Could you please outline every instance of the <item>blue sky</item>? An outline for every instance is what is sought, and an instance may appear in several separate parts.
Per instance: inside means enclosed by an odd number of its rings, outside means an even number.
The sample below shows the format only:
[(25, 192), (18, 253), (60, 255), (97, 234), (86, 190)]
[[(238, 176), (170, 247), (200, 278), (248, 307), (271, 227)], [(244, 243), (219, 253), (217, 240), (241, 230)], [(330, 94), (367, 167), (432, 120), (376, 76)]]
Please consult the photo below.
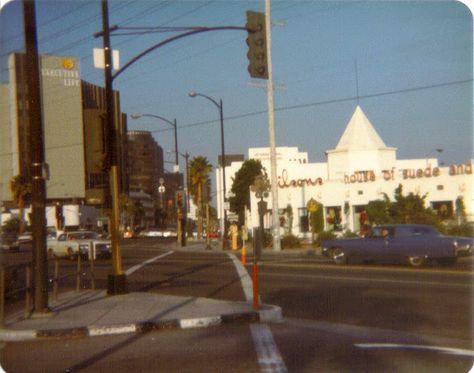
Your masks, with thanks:
[[(272, 18), (276, 25), (272, 29), (276, 119), (276, 141), (278, 146), (296, 146), (309, 153), (310, 162), (325, 161), (324, 152), (335, 147), (358, 102), (387, 145), (398, 148), (399, 159), (422, 158), (437, 148), (445, 149), (442, 154), (430, 154), (446, 164), (466, 162), (473, 157), (473, 34), (472, 13), (463, 3), (452, 1), (369, 1), (282, 1), (272, 1)], [(150, 54), (125, 71), (113, 84), (121, 93), (122, 111), (128, 113), (143, 112), (177, 120), (180, 152), (206, 156), (215, 165), (220, 151), (220, 136), (217, 107), (203, 98), (188, 98), (188, 92), (194, 89), (224, 103), (226, 153), (247, 154), (247, 148), (268, 146), (266, 90), (255, 85), (247, 72), (246, 33), (241, 31), (221, 31), (192, 36), (170, 44)], [(37, 0), (40, 52), (80, 57), (82, 79), (103, 86), (103, 72), (93, 67), (92, 48), (101, 47), (102, 39), (93, 39), (93, 34), (101, 29), (101, 1), (61, 1)], [(246, 10), (264, 11), (264, 1), (143, 1), (109, 0), (110, 24), (124, 26), (244, 26)], [(13, 0), (3, 7), (0, 16), (0, 76), (4, 79), (5, 55), (23, 49), (21, 2)], [(120, 51), (121, 64), (173, 33), (112, 37), (112, 46)], [(166, 123), (151, 119), (129, 120), (129, 128), (151, 130), (164, 151), (173, 149), (173, 133)]]

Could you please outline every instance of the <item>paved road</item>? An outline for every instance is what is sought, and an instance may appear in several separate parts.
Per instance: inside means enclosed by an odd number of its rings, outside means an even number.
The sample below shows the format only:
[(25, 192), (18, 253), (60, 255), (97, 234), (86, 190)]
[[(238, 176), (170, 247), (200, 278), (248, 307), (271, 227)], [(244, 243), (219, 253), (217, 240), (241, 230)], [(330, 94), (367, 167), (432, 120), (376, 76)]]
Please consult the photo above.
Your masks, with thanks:
[[(263, 372), (267, 367), (269, 372), (467, 372), (473, 365), (472, 320), (473, 274), (464, 267), (415, 269), (385, 266), (359, 266), (337, 267), (312, 257), (306, 258), (291, 256), (272, 256), (260, 266), (260, 289), (263, 302), (281, 305), (286, 319), (285, 323), (268, 325), (265, 329), (246, 325), (194, 330), (155, 332), (139, 336), (122, 336), (6, 344), (0, 351), (0, 362), (8, 372), (67, 371), (95, 372), (110, 371), (171, 372)], [(158, 245), (153, 241), (132, 241), (123, 244), (124, 269), (137, 269), (128, 277), (131, 290), (211, 297), (219, 299), (244, 300), (245, 295), (234, 267), (226, 253), (202, 252), (173, 252), (148, 266), (138, 267), (145, 260), (168, 252), (170, 245)], [(97, 285), (103, 287), (110, 268), (109, 261), (98, 261), (97, 266)], [(70, 262), (65, 267), (74, 268)]]

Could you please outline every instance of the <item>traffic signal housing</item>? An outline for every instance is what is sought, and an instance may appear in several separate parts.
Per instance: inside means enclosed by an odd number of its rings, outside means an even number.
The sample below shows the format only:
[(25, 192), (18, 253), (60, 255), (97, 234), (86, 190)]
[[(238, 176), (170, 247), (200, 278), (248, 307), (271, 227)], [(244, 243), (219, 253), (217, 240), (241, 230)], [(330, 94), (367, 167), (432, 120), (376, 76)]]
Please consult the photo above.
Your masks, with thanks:
[(252, 78), (268, 79), (267, 47), (266, 25), (264, 13), (252, 11), (246, 11), (247, 20), (246, 27), (247, 28), (248, 36), (246, 41), (248, 45), (248, 51), (247, 55), (249, 62), (248, 70)]

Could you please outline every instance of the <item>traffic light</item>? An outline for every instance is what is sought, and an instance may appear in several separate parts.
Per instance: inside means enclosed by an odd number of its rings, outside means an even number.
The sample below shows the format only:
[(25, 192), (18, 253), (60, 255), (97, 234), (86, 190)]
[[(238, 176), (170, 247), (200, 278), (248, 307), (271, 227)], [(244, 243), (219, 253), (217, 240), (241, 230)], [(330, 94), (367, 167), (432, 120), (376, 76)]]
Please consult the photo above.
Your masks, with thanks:
[(265, 14), (263, 13), (251, 11), (246, 11), (247, 21), (246, 26), (248, 33), (247, 41), (248, 47), (248, 51), (247, 55), (249, 62), (248, 70), (251, 77), (264, 79), (268, 79), (267, 48), (266, 26), (265, 19)]

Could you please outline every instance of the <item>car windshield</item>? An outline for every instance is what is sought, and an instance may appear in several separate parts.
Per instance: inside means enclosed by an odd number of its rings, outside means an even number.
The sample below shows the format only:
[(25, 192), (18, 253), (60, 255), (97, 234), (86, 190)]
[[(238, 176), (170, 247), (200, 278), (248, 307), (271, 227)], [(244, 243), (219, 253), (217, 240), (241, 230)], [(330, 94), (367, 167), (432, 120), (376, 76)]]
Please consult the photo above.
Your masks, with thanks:
[(69, 234), (69, 239), (77, 240), (84, 239), (97, 239), (98, 237), (97, 233), (93, 232), (75, 232)]
[(393, 228), (385, 227), (381, 226), (383, 227), (374, 227), (371, 232), (370, 237), (379, 238), (383, 238), (393, 236)]

